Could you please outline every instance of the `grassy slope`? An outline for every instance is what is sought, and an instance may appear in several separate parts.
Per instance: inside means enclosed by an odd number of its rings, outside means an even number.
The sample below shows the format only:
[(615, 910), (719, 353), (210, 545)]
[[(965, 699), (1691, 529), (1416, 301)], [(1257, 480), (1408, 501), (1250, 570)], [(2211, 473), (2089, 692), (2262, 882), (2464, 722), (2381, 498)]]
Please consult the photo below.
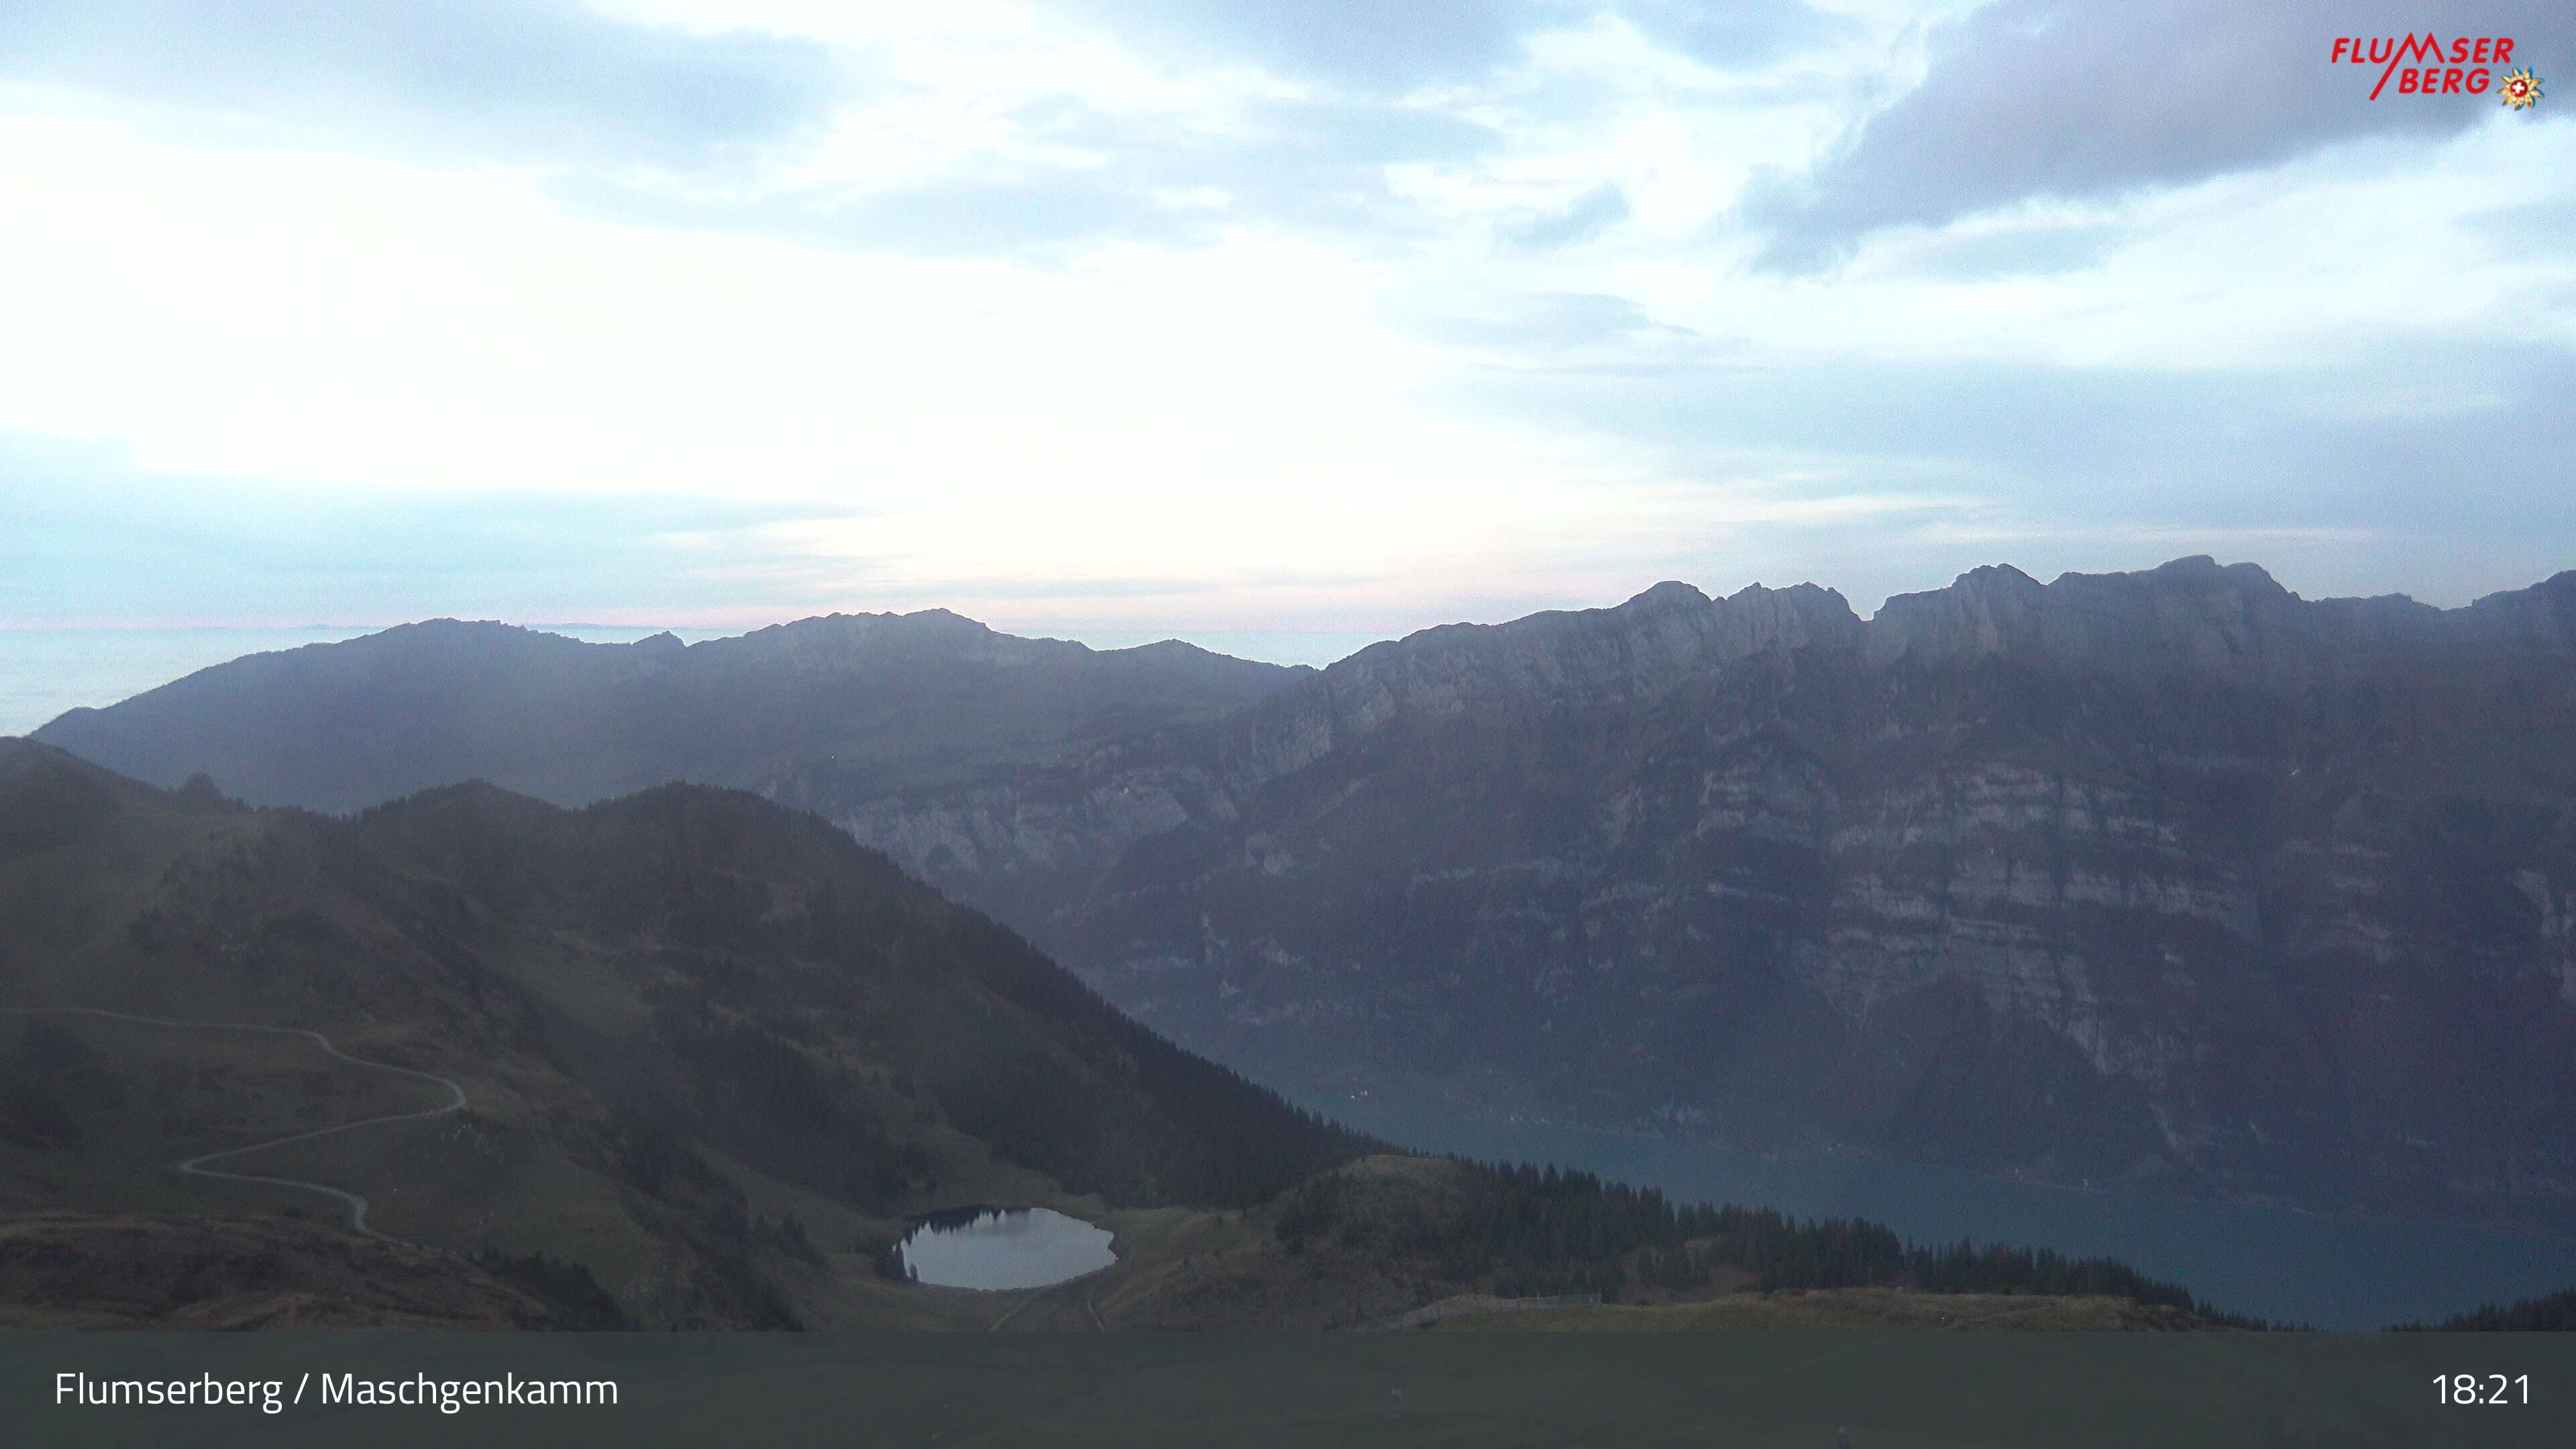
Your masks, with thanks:
[[(316, 1029), (359, 1056), (455, 1077), (472, 1103), (465, 1113), (278, 1147), (225, 1166), (332, 1183), (369, 1196), (384, 1232), (457, 1250), (550, 1255), (584, 1264), (646, 1323), (910, 1322), (934, 1296), (872, 1281), (872, 1256), (918, 1211), (992, 1200), (1085, 1211), (1253, 1203), (1357, 1144), (1116, 1015), (1015, 937), (937, 897), (819, 823), (728, 792), (674, 787), (575, 813), (473, 786), (446, 790), (347, 823), (287, 812), (244, 813), (134, 785), (35, 745), (0, 747), (0, 1004), (87, 1006), (191, 1021), (264, 1023)], [(334, 1212), (309, 1192), (175, 1177), (175, 1158), (393, 1109), (426, 1090), (264, 1038), (54, 1017), (0, 1022), (0, 1080), (28, 1087), (0, 1099), (1, 1204), (16, 1210)], [(47, 1091), (61, 1060), (75, 1060), (109, 1090)], [(793, 1213), (806, 1246), (777, 1231)]]

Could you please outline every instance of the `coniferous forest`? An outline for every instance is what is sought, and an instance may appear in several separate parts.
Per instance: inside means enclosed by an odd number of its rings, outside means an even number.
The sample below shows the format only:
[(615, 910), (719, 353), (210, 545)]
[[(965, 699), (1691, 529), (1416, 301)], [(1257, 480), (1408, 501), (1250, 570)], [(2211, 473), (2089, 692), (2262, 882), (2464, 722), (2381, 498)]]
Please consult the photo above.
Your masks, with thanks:
[(1447, 1196), (1396, 1199), (1349, 1175), (1326, 1175), (1300, 1185), (1284, 1198), (1276, 1229), (1292, 1251), (1325, 1238), (1344, 1248), (1427, 1259), (1438, 1277), (1509, 1296), (1599, 1293), (1612, 1300), (1649, 1289), (1687, 1296), (1739, 1287), (1762, 1291), (1878, 1287), (1937, 1293), (2099, 1295), (2185, 1310), (2227, 1327), (2269, 1328), (2259, 1320), (2214, 1309), (2177, 1284), (2156, 1280), (2123, 1263), (2024, 1247), (1911, 1244), (1882, 1224), (1856, 1219), (1797, 1220), (1775, 1210), (1674, 1202), (1661, 1192), (1552, 1167), (1467, 1163)]

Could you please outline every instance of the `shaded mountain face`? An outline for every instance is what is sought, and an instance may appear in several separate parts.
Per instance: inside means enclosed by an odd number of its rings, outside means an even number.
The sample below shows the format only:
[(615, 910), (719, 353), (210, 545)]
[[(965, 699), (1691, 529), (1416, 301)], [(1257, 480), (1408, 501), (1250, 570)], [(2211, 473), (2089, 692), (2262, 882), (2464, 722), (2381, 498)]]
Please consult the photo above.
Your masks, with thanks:
[(1228, 658), (1174, 642), (1102, 653), (1068, 641), (1018, 638), (936, 609), (909, 615), (831, 615), (686, 647), (667, 633), (632, 645), (600, 645), (498, 624), (434, 621), (219, 665), (108, 708), (72, 710), (32, 736), (132, 777), (169, 787), (202, 772), (227, 794), (252, 802), (342, 812), (476, 778), (561, 804), (583, 804), (673, 780), (766, 789), (790, 773), (866, 794), (938, 781), (957, 769), (1036, 757), (1234, 708), (1313, 672)]
[[(2576, 765), (2576, 574), (2444, 612), (2400, 598), (2301, 601), (2251, 566), (2187, 559), (2147, 573), (2036, 580), (1992, 567), (1860, 619), (1830, 590), (1753, 588), (1720, 600), (1668, 583), (1615, 608), (1432, 630), (1309, 673), (1252, 670), (1231, 710), (1201, 676), (1237, 666), (1171, 648), (1118, 655), (995, 635), (951, 616), (815, 622), (757, 636), (762, 670), (690, 679), (799, 677), (792, 660), (868, 658), (867, 671), (816, 664), (813, 707), (847, 747), (804, 754), (785, 730), (707, 770), (829, 819), (950, 893), (1015, 926), (1121, 1006), (1191, 1047), (1282, 1084), (1425, 1091), (1449, 1101), (1773, 1146), (1823, 1142), (2068, 1181), (2565, 1226), (2576, 1189)], [(355, 644), (248, 660), (47, 729), (76, 750), (126, 749), (170, 780), (228, 739), (216, 779), (235, 790), (354, 760), (313, 803), (367, 803), (417, 776), (529, 779), (534, 768), (485, 737), (485, 720), (559, 722), (545, 770), (644, 771), (685, 751), (631, 741), (723, 733), (639, 706), (600, 725), (561, 700), (664, 699), (654, 657), (731, 659), (712, 645), (604, 650), (512, 633), (513, 645), (566, 662), (524, 669), (508, 709), (424, 666), (368, 671)], [(1038, 726), (948, 687), (974, 645), (1000, 658), (1063, 659), (1099, 688)], [(1107, 670), (1155, 665), (1202, 682), (1189, 701), (1123, 710)], [(707, 717), (774, 696), (697, 684)], [(612, 689), (562, 683), (602, 659), (630, 672)], [(1041, 665), (973, 664), (984, 681), (1053, 679)]]
[[(1877, 1290), (1836, 1319), (1847, 1326), (1952, 1326), (1986, 1294), (2069, 1296), (2048, 1326), (2173, 1327), (2207, 1322), (2188, 1292), (2113, 1263), (2045, 1253), (1912, 1248), (1879, 1226), (1681, 1205), (1584, 1175), (1382, 1154), (1123, 1018), (1008, 931), (920, 886), (828, 825), (741, 793), (674, 785), (573, 813), (482, 785), (442, 789), (347, 820), (243, 807), (202, 788), (166, 793), (26, 741), (0, 741), (0, 1327), (532, 1327), (1325, 1328), (1468, 1310), (1494, 1293), (1606, 1293), (1665, 1304), (1769, 1290)], [(1053, 1205), (1111, 1225), (1120, 1260), (1073, 1291), (985, 1294), (922, 1286), (889, 1273), (889, 1246), (911, 1223), (990, 1203)], [(253, 1181), (173, 1170), (210, 1160)], [(361, 1199), (373, 1237), (344, 1214)]]
[[(1061, 1203), (1076, 1210), (1253, 1204), (1364, 1146), (1126, 1019), (1012, 933), (928, 890), (824, 823), (739, 792), (673, 785), (573, 813), (478, 784), (432, 792), (344, 821), (152, 789), (28, 741), (0, 748), (0, 1007), (82, 1006), (165, 1023), (59, 1014), (0, 1014), (0, 1212), (105, 1215), (76, 1231), (225, 1209), (339, 1215), (315, 1194), (179, 1177), (169, 1165), (197, 1154), (436, 1105), (442, 1092), (281, 1037), (166, 1023), (255, 1023), (321, 1032), (350, 1056), (453, 1080), (467, 1108), (228, 1159), (226, 1169), (340, 1185), (371, 1200), (374, 1228), (589, 1294), (603, 1286), (635, 1321), (658, 1326), (775, 1326), (796, 1318), (778, 1284), (823, 1279), (827, 1253), (865, 1268), (913, 1213), (977, 1202)], [(498, 1315), (514, 1300), (486, 1276), (419, 1296)], [(278, 1231), (245, 1229), (201, 1247), (226, 1261), (277, 1248)]]
[(1988, 568), (1859, 621), (1835, 594), (1807, 586), (1714, 599), (1669, 583), (1616, 608), (1436, 630), (1370, 649), (1236, 713), (940, 791), (799, 801), (1024, 930), (1141, 1019), (1259, 1076), (1325, 1088), (1409, 1086), (1463, 1102), (1766, 1145), (1826, 1142), (2067, 1181), (2567, 1226), (2576, 1181), (2576, 574), (2446, 612), (2399, 598), (2302, 602), (2257, 569), (2188, 559), (2148, 573), (2037, 581)]

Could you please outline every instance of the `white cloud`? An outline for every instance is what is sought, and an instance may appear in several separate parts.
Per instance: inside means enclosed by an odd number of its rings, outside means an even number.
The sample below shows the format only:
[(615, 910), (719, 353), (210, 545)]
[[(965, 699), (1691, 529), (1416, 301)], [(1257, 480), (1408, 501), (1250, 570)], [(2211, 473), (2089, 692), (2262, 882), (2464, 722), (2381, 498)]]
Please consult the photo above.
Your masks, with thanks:
[[(2031, 200), (1869, 234), (1837, 272), (1763, 273), (1733, 209), (1759, 168), (1808, 164), (1857, 113), (1925, 74), (1923, 14), (1888, 6), (1762, 36), (1673, 29), (1673, 16), (1558, 5), (1509, 46), (1461, 29), (1451, 65), (1388, 98), (1384, 70), (1239, 35), (1213, 65), (1130, 39), (1101, 11), (620, 0), (615, 12), (680, 35), (757, 31), (821, 42), (867, 80), (747, 166), (700, 171), (376, 148), (366, 132), (184, 129), (130, 97), (33, 80), (0, 91), (0, 431), (102, 440), (171, 479), (263, 479), (407, 500), (569, 492), (827, 504), (734, 533), (706, 568), (740, 580), (751, 610), (942, 603), (1020, 622), (1370, 628), (1621, 595), (1652, 576), (1773, 566), (1831, 583), (1849, 556), (1911, 588), (1957, 571), (1946, 555), (1900, 577), (1906, 543), (2097, 549), (2124, 528), (2145, 564), (2173, 538), (2225, 535), (2391, 553), (2387, 490), (2299, 519), (2211, 517), (2226, 459), (2122, 415), (2172, 406), (2143, 374), (2223, 375), (2256, 432), (2414, 418), (2474, 404), (2511, 425), (2536, 405), (2507, 375), (2428, 395), (2409, 348), (2576, 347), (2576, 258), (2563, 229), (2496, 218), (2576, 202), (2576, 122), (2504, 115), (2449, 136), (2370, 139), (2116, 196)], [(2029, 492), (2050, 465), (2000, 434), (1968, 447), (1942, 417), (1911, 441), (1876, 425), (1852, 379), (1943, 374), (2100, 385), (2057, 449), (2185, 481), (2113, 519), (2064, 520)]]

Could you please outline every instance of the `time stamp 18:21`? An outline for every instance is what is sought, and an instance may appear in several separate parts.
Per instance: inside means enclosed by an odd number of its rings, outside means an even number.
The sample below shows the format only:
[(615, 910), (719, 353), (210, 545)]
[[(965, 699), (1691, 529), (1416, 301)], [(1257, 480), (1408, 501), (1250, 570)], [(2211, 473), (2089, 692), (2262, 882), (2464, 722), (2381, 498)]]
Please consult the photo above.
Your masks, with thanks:
[(2530, 1379), (2528, 1374), (2520, 1375), (2458, 1373), (2437, 1376), (2436, 1381), (2441, 1403), (2447, 1406), (2498, 1406), (2511, 1404), (2526, 1405), (2530, 1402)]

